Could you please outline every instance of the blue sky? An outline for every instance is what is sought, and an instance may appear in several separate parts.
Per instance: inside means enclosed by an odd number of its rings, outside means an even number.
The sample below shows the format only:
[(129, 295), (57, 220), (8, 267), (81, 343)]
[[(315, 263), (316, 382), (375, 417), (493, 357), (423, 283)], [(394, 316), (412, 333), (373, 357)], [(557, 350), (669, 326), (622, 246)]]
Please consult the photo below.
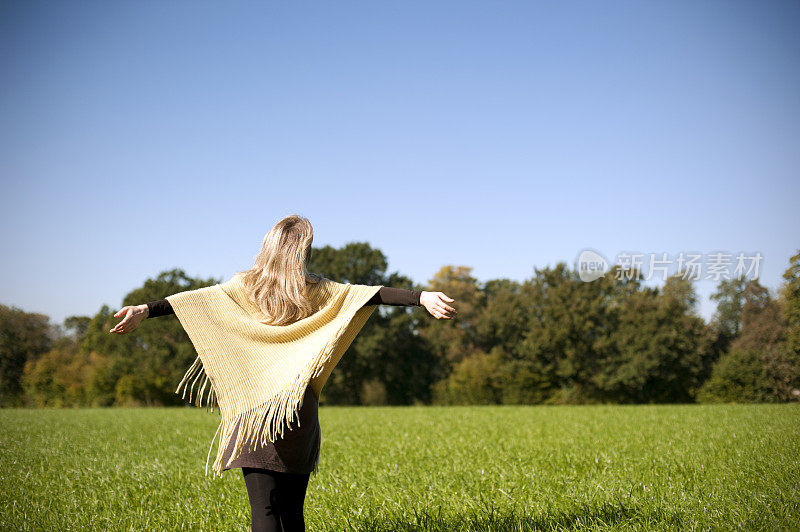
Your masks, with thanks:
[[(760, 281), (774, 289), (800, 243), (800, 6), (795, 2), (284, 2), (33, 2), (0, 3), (0, 202), (3, 260), (0, 264), (0, 302), (49, 315), (58, 323), (69, 315), (94, 315), (104, 303), (118, 309), (125, 294), (162, 270), (179, 267), (196, 276), (225, 278), (250, 264), (268, 228), (287, 213), (302, 213), (315, 225), (315, 246), (365, 240), (386, 253), (390, 267), (423, 284), (444, 264), (471, 266), (479, 281), (503, 277), (523, 281), (535, 268), (574, 260), (583, 248), (594, 248), (610, 259), (620, 253), (761, 252)], [(714, 307), (707, 299), (715, 282), (697, 281), (701, 314), (709, 318)]]

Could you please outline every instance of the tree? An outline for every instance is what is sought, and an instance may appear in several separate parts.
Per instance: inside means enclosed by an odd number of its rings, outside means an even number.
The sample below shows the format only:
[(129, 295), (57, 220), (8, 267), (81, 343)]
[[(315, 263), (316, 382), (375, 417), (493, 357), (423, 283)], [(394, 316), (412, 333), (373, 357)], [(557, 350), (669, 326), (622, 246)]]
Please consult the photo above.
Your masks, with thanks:
[(506, 360), (501, 348), (496, 347), (488, 353), (478, 351), (456, 363), (453, 371), (447, 378), (436, 383), (434, 387), (434, 402), (438, 404), (498, 404), (502, 402), (503, 392), (502, 370)]
[(308, 267), (309, 271), (320, 274), (330, 279), (338, 282), (371, 285), (380, 285), (385, 279), (388, 262), (384, 254), (378, 249), (372, 248), (367, 242), (351, 242), (338, 249), (328, 245), (313, 249)]
[(36, 313), (28, 313), (18, 308), (0, 304), (0, 406), (19, 406), (23, 404), (23, 393), (22, 378), (26, 362), (35, 360), (41, 355), (50, 350), (53, 344), (53, 331), (50, 326), (48, 316)]
[[(385, 392), (385, 404), (403, 404), (428, 403), (431, 399), (431, 389), (436, 376), (440, 373), (439, 362), (428, 343), (417, 332), (421, 320), (426, 320), (427, 312), (423, 309), (415, 309), (411, 311), (404, 307), (390, 306), (375, 312), (370, 320), (369, 328), (356, 338), (360, 341), (358, 355), (362, 356), (366, 362), (365, 380), (373, 383), (374, 389), (379, 382)], [(388, 286), (403, 287), (402, 282), (384, 283)], [(360, 403), (367, 404), (362, 394)]]
[(783, 275), (784, 282), (780, 290), (782, 313), (784, 321), (786, 340), (786, 350), (787, 356), (794, 365), (800, 365), (800, 249), (798, 253), (791, 257), (789, 266)]
[(712, 320), (714, 325), (720, 334), (731, 340), (737, 336), (741, 328), (742, 311), (744, 300), (744, 290), (747, 282), (744, 277), (737, 277), (732, 279), (724, 279), (720, 281), (715, 292), (710, 297), (711, 300), (717, 302), (717, 307)]
[[(80, 343), (80, 354), (88, 360), (89, 366), (86, 372), (86, 385), (87, 401), (96, 405), (176, 405), (185, 404), (184, 400), (173, 392), (177, 384), (197, 356), (191, 341), (175, 315), (149, 319), (130, 335), (111, 335), (107, 333), (119, 319), (113, 316), (114, 310), (104, 305), (90, 321)], [(124, 297), (121, 306), (134, 305), (163, 298), (174, 293), (210, 286), (222, 281), (214, 278), (204, 280), (191, 278), (181, 268), (161, 272), (156, 278), (147, 278), (141, 287), (133, 290)]]
[(562, 262), (551, 268), (535, 269), (535, 276), (524, 284), (525, 303), (528, 309), (528, 327), (523, 340), (511, 349), (510, 370), (506, 374), (504, 402), (527, 402), (536, 400), (554, 403), (571, 403), (598, 400), (598, 390), (594, 377), (600, 369), (600, 361), (607, 356), (603, 352), (609, 345), (607, 339), (614, 326), (615, 302), (618, 293), (625, 293), (626, 287), (618, 285), (610, 273), (592, 282), (583, 282), (576, 271), (572, 271)]
[(769, 290), (754, 279), (748, 282), (743, 293), (744, 301), (742, 308), (742, 325), (739, 337), (732, 342), (730, 351), (722, 355), (714, 366), (711, 376), (700, 391), (699, 398), (705, 402), (783, 402), (795, 399), (794, 391), (798, 386), (798, 366), (787, 353), (786, 326), (781, 313), (781, 304), (770, 296)]
[(528, 328), (530, 315), (526, 303), (526, 296), (522, 285), (515, 281), (507, 279), (498, 279), (486, 282), (482, 290), (483, 294), (483, 304), (477, 309), (477, 317), (474, 321), (475, 335), (477, 347), (484, 351), (488, 351), (498, 346), (507, 352), (512, 351), (523, 339)]
[[(328, 379), (319, 400), (330, 404), (409, 404), (429, 401), (431, 386), (438, 373), (438, 362), (429, 344), (418, 332), (421, 320), (426, 319), (421, 310), (404, 307), (382, 306), (374, 312)], [(309, 270), (323, 275), (335, 281), (416, 289), (410, 279), (395, 272), (387, 275), (387, 259), (380, 250), (371, 248), (369, 244), (353, 242), (338, 250), (328, 246), (312, 252)]]
[(79, 354), (78, 343), (74, 338), (60, 338), (50, 350), (39, 357), (26, 363), (22, 383), (26, 394), (27, 402), (35, 406), (61, 407), (66, 406), (80, 406), (86, 404), (85, 383), (85, 375), (88, 365), (88, 360)]
[(614, 330), (610, 339), (612, 345), (603, 350), (609, 355), (604, 359), (596, 378), (597, 386), (601, 388), (605, 399), (627, 403), (666, 402), (692, 402), (703, 375), (703, 361), (710, 351), (714, 333), (694, 311), (696, 297), (691, 282), (676, 274), (667, 279), (662, 290), (646, 288), (626, 296), (617, 308)]
[(91, 318), (87, 316), (69, 316), (64, 321), (64, 329), (71, 332), (72, 337), (75, 339), (81, 339), (87, 330), (90, 322), (91, 322)]
[(439, 367), (443, 373), (438, 376), (443, 378), (452, 371), (453, 366), (477, 350), (476, 343), (475, 324), (478, 320), (484, 297), (479, 288), (478, 281), (471, 275), (472, 267), (447, 265), (441, 268), (428, 283), (427, 291), (440, 291), (454, 299), (459, 313), (450, 320), (429, 319), (421, 323), (419, 333), (430, 345), (436, 357), (440, 362)]

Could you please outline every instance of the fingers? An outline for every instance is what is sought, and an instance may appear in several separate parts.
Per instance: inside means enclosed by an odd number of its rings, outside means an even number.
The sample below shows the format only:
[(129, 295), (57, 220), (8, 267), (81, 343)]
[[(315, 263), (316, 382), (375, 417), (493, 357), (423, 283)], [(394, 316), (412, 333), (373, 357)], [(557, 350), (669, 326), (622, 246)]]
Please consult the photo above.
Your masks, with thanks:
[(133, 313), (131, 308), (126, 306), (121, 309), (114, 316), (118, 318), (121, 312), (126, 311), (125, 318), (121, 321), (113, 328), (108, 332), (113, 333), (123, 334), (128, 332), (132, 329), (129, 326), (132, 320)]
[(438, 319), (452, 319), (453, 316), (449, 312), (457, 313), (455, 310), (448, 306), (440, 303), (435, 303), (430, 310), (430, 313)]
[(448, 300), (451, 302), (455, 300), (447, 296), (443, 293), (439, 292), (437, 295), (441, 301), (435, 303), (435, 307), (442, 313), (446, 315), (450, 313), (454, 314), (458, 314), (457, 310), (444, 302)]
[[(453, 313), (457, 314), (457, 313), (456, 309), (442, 302), (436, 302), (440, 309), (441, 308)], [(440, 299), (444, 299), (445, 298), (450, 299), (452, 302), (453, 300), (452, 298), (448, 298), (442, 294), (441, 296), (440, 294)]]

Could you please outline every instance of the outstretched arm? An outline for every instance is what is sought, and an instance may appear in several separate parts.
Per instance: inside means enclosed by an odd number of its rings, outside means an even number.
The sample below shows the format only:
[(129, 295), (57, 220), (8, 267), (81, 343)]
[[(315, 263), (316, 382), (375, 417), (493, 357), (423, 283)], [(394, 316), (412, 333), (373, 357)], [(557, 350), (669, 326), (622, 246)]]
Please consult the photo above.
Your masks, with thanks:
[(160, 299), (140, 305), (122, 307), (113, 317), (119, 317), (125, 314), (124, 319), (108, 332), (122, 334), (132, 331), (137, 328), (140, 322), (144, 319), (167, 315), (174, 314), (174, 310), (167, 299)]
[(123, 307), (113, 316), (118, 317), (124, 315), (124, 319), (108, 332), (122, 334), (135, 330), (143, 319), (167, 315), (174, 314), (174, 310), (167, 299), (159, 299), (161, 300), (152, 301), (142, 305), (130, 306)]
[(365, 305), (385, 304), (397, 306), (424, 306), (428, 311), (432, 315), (438, 319), (451, 319), (453, 314), (457, 314), (456, 310), (447, 304), (455, 301), (441, 292), (432, 292), (417, 290), (409, 290), (383, 286)]

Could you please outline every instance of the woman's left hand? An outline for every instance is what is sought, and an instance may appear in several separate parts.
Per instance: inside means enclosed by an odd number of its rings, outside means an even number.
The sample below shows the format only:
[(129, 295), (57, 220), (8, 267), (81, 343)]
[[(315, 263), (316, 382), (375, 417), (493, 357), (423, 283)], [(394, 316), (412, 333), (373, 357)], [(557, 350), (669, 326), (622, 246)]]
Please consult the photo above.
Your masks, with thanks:
[(422, 291), (420, 298), (420, 302), (428, 311), (432, 315), (438, 319), (452, 319), (453, 315), (457, 313), (456, 309), (447, 304), (452, 303), (454, 299), (449, 297), (442, 292), (434, 292)]

